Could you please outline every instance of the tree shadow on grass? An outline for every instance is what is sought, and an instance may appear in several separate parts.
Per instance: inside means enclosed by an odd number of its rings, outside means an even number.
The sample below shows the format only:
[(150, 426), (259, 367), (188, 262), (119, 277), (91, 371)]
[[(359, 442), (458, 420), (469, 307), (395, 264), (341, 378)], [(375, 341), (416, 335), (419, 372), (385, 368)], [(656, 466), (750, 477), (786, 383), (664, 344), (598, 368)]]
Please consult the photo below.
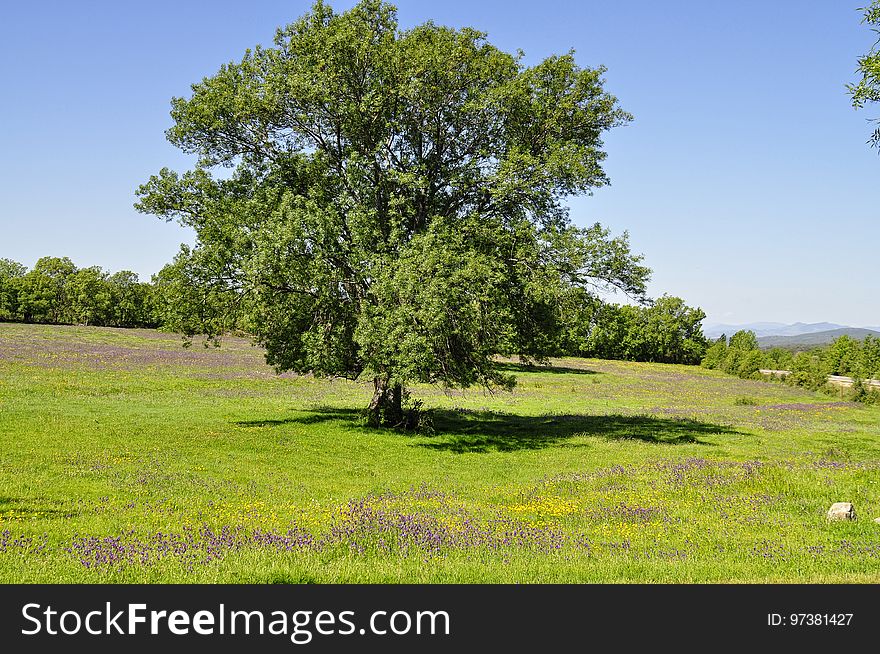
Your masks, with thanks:
[(291, 424), (300, 425), (311, 425), (335, 421), (349, 422), (347, 426), (371, 430), (363, 424), (364, 411), (356, 409), (321, 406), (302, 410), (306, 415), (293, 416), (285, 418), (236, 421), (233, 424), (239, 427), (250, 428), (275, 427)]
[[(501, 412), (435, 409), (429, 412), (433, 422), (432, 435), (413, 434), (415, 446), (433, 450), (460, 453), (512, 452), (522, 450), (536, 450), (554, 446), (576, 447), (582, 444), (565, 442), (575, 437), (591, 436), (614, 440), (631, 440), (660, 445), (676, 445), (685, 444), (712, 445), (701, 437), (712, 435), (741, 433), (731, 427), (687, 418), (669, 418), (644, 415), (588, 415), (580, 414), (525, 416)], [(329, 407), (310, 409), (309, 415), (279, 419), (245, 421), (234, 423), (243, 427), (268, 427), (289, 424), (310, 425), (334, 421), (347, 423), (347, 427), (365, 432), (388, 431), (370, 428), (364, 424), (362, 410)]]
[(570, 374), (596, 375), (602, 373), (586, 368), (572, 367), (553, 365), (534, 365), (511, 362), (496, 362), (494, 367), (499, 370), (512, 373), (537, 373)]
[(523, 416), (504, 413), (437, 410), (433, 413), (435, 435), (418, 446), (436, 450), (460, 453), (482, 453), (494, 451), (505, 452), (540, 449), (556, 445), (579, 446), (565, 441), (575, 437), (592, 436), (613, 440), (636, 440), (659, 445), (697, 444), (711, 445), (699, 436), (739, 433), (730, 427), (689, 419), (673, 419), (642, 415), (633, 416), (617, 415), (561, 415)]

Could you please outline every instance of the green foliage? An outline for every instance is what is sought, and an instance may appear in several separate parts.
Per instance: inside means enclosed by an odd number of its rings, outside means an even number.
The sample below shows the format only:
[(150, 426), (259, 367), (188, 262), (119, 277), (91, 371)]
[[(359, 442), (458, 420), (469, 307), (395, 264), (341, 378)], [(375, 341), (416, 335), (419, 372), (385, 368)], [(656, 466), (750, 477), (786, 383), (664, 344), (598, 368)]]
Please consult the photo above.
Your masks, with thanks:
[(753, 351), (758, 349), (758, 345), (757, 338), (754, 332), (750, 330), (740, 330), (733, 335), (730, 339), (729, 347), (732, 349), (744, 352)]
[(827, 374), (821, 360), (821, 358), (818, 354), (811, 352), (798, 352), (794, 357), (792, 363), (792, 375), (789, 376), (790, 381), (796, 385), (800, 386), (804, 386), (811, 389), (817, 389), (825, 385), (827, 378)]
[(192, 276), (200, 274), (205, 263), (202, 258), (204, 251), (194, 251), (183, 244), (173, 262), (163, 267), (152, 279), (151, 310), (156, 323), (164, 330), (183, 334), (188, 338), (195, 334), (205, 333), (211, 343), (219, 345), (218, 337), (223, 333), (240, 329), (240, 320), (236, 311), (231, 310), (242, 297), (222, 284), (204, 285), (194, 280)]
[[(509, 385), (513, 381), (492, 364), (495, 353), (509, 353), (542, 362), (557, 346), (567, 318), (561, 312), (573, 299), (610, 287), (641, 299), (649, 272), (630, 251), (626, 234), (616, 238), (598, 224), (583, 230), (572, 225), (562, 200), (607, 184), (601, 135), (631, 118), (603, 88), (602, 69), (580, 68), (571, 52), (530, 66), (491, 45), (482, 32), (427, 24), (401, 31), (392, 5), (367, 0), (339, 15), (321, 1), (296, 22), (278, 31), (272, 48), (257, 47), (194, 86), (190, 98), (174, 98), (169, 141), (199, 159), (194, 170), (181, 174), (164, 169), (139, 188), (137, 208), (195, 229), (197, 245), (180, 253), (169, 283), (177, 295), (160, 310), (174, 327), (218, 337), (228, 326), (246, 324), (276, 369), (348, 378), (373, 377), (378, 397), (395, 385), (434, 381), (448, 387)], [(217, 167), (232, 168), (232, 175), (215, 176)]]
[(642, 354), (634, 360), (653, 362), (698, 364), (705, 351), (708, 342), (702, 334), (701, 324), (706, 315), (700, 308), (687, 307), (681, 298), (664, 295), (652, 303), (642, 314), (642, 328), (639, 333), (638, 350)]
[(765, 354), (758, 350), (749, 350), (740, 358), (736, 372), (739, 377), (744, 378), (758, 378), (758, 372), (765, 364)]
[(0, 259), (0, 321), (6, 321), (16, 319), (18, 313), (20, 288), (21, 284), (20, 280), (27, 271), (26, 267), (21, 264), (10, 259)]
[(25, 266), (6, 259), (0, 261), (0, 321), (16, 321), (32, 323), (71, 324), (127, 327), (154, 326), (158, 324), (152, 310), (152, 286), (139, 282), (136, 273), (124, 271), (109, 275), (98, 267), (78, 269), (69, 258), (42, 257), (29, 272)]
[(860, 358), (861, 372), (863, 377), (868, 378), (880, 379), (880, 338), (867, 335), (861, 343), (861, 354)]
[[(840, 337), (824, 348), (816, 348), (794, 354), (782, 348), (773, 348), (767, 351), (759, 350), (755, 333), (741, 331), (731, 337), (729, 346), (724, 335), (707, 349), (701, 365), (707, 368), (722, 370), (727, 373), (744, 378), (761, 378), (759, 369), (788, 370), (791, 374), (778, 376), (788, 384), (816, 390), (823, 389), (843, 394), (849, 399), (865, 403), (877, 402), (880, 395), (874, 388), (867, 385), (864, 380), (880, 377), (880, 340), (869, 335), (861, 342), (846, 335)], [(854, 387), (844, 392), (827, 386), (829, 375), (849, 376), (855, 379)]]
[(7, 258), (0, 258), (0, 280), (6, 280), (19, 278), (27, 272), (26, 266)]
[(812, 350), (813, 356), (817, 357), (822, 371), (826, 375), (839, 375), (862, 379), (876, 378), (880, 376), (880, 339), (868, 335), (864, 340), (859, 341), (845, 335), (836, 339), (828, 346)]
[(745, 378), (758, 378), (760, 369), (767, 367), (772, 359), (765, 353), (759, 350), (756, 335), (751, 331), (742, 330), (735, 333), (728, 342), (724, 334), (706, 349), (702, 362), (703, 367), (711, 369), (719, 369), (729, 374)]
[(860, 349), (859, 342), (844, 334), (832, 342), (822, 353), (823, 369), (828, 375), (840, 375), (861, 374)]
[(727, 335), (722, 335), (707, 348), (704, 356), (701, 362), (701, 366), (711, 369), (719, 369), (726, 358), (728, 353)]
[(104, 272), (98, 267), (91, 267), (78, 270), (69, 278), (65, 291), (68, 298), (69, 322), (86, 325), (106, 325), (112, 323), (113, 298)]
[(19, 306), (18, 313), (25, 322), (51, 323), (58, 324), (72, 322), (72, 310), (68, 289), (68, 284), (77, 270), (70, 258), (42, 257), (36, 263), (33, 269), (24, 275), (20, 281), (18, 297)]
[(155, 292), (153, 286), (139, 281), (137, 274), (130, 271), (119, 271), (106, 277), (105, 284), (110, 298), (109, 325), (121, 327), (132, 326), (154, 326), (159, 324), (153, 310), (155, 298)]
[[(861, 78), (857, 84), (849, 84), (848, 88), (852, 99), (852, 103), (855, 108), (861, 108), (868, 104), (880, 101), (880, 51), (878, 47), (880, 38), (868, 52), (858, 59), (858, 68)], [(875, 0), (868, 6), (863, 8), (863, 23), (870, 25), (875, 33), (880, 33), (880, 0)], [(870, 141), (874, 147), (880, 147), (880, 126), (873, 132)]]
[(643, 306), (631, 305), (604, 304), (592, 298), (584, 298), (581, 304), (567, 310), (573, 313), (562, 339), (561, 353), (599, 358), (652, 362), (699, 364), (707, 344), (699, 325), (706, 316), (701, 309), (686, 306), (682, 299), (665, 295)]
[(774, 370), (790, 370), (794, 356), (793, 352), (787, 349), (779, 347), (773, 347), (765, 352), (766, 362), (768, 368)]
[(740, 376), (746, 378), (752, 376), (762, 365), (763, 359), (758, 348), (756, 335), (752, 331), (740, 330), (731, 337), (726, 349), (723, 359), (719, 361), (717, 367), (728, 374)]
[(592, 356), (599, 358), (624, 360), (626, 356), (624, 345), (628, 329), (626, 318), (619, 305), (605, 304), (588, 297), (581, 303), (571, 307), (572, 318), (567, 335), (568, 341), (563, 343), (560, 350), (583, 356)]

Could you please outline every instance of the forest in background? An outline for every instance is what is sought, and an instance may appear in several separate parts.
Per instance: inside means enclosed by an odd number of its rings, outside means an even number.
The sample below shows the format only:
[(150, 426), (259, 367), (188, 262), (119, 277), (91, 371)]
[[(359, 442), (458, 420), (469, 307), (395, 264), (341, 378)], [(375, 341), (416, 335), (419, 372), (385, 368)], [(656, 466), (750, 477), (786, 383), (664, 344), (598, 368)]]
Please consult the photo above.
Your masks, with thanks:
[[(191, 327), (222, 311), (229, 301), (209, 288), (200, 287), (186, 279), (186, 268), (178, 260), (166, 266), (147, 283), (132, 271), (108, 272), (97, 266), (78, 268), (69, 257), (42, 257), (31, 269), (10, 259), (0, 259), (0, 321), (45, 324), (160, 328), (187, 333)], [(681, 298), (665, 295), (642, 305), (606, 303), (593, 298), (566, 309), (567, 318), (556, 348), (556, 355), (664, 363), (699, 364), (708, 344), (700, 327), (705, 315), (701, 309), (687, 306)], [(236, 331), (248, 333), (247, 324), (236, 324)]]

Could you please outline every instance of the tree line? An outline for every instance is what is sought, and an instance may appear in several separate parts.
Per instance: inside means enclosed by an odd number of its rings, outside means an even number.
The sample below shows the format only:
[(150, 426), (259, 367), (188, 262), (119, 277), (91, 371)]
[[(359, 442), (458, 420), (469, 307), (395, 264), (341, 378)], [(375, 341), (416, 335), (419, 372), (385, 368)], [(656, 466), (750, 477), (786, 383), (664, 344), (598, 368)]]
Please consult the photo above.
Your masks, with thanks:
[(846, 335), (841, 336), (828, 345), (801, 351), (793, 351), (777, 347), (766, 350), (760, 350), (755, 332), (742, 330), (728, 339), (724, 334), (709, 346), (702, 361), (703, 366), (710, 369), (717, 369), (736, 376), (755, 379), (764, 378), (759, 370), (790, 371), (785, 375), (773, 375), (790, 384), (816, 390), (826, 388), (829, 375), (851, 376), (856, 382), (850, 392), (852, 399), (863, 401), (880, 401), (880, 393), (871, 390), (862, 383), (865, 379), (880, 379), (880, 338), (867, 335), (861, 342)]
[[(79, 268), (67, 257), (42, 257), (32, 269), (9, 259), (0, 259), (0, 321), (123, 327), (158, 327), (191, 335), (202, 332), (205, 324), (214, 322), (215, 332), (230, 331), (248, 332), (249, 324), (242, 319), (236, 320), (228, 307), (237, 300), (235, 295), (218, 287), (200, 285), (190, 278), (186, 248), (183, 254), (166, 266), (148, 282), (141, 282), (136, 273), (129, 271), (110, 273), (97, 266)], [(705, 315), (701, 309), (687, 306), (681, 298), (666, 295), (639, 305), (608, 304), (590, 296), (582, 296), (580, 303), (570, 303), (562, 308), (563, 328), (556, 334), (557, 342), (547, 346), (555, 355), (668, 363), (699, 364), (708, 345), (700, 326)]]
[(570, 323), (561, 343), (560, 354), (605, 359), (699, 365), (709, 344), (700, 327), (705, 314), (701, 309), (687, 306), (681, 298), (664, 295), (644, 304), (618, 304), (598, 302), (586, 302), (571, 311)]
[(97, 266), (78, 268), (69, 257), (48, 257), (41, 257), (30, 271), (25, 265), (6, 258), (0, 259), (0, 321), (30, 323), (122, 327), (173, 327), (179, 322), (175, 315), (191, 315), (204, 308), (203, 291), (189, 286), (179, 267), (173, 263), (166, 266), (148, 282), (140, 281), (139, 276), (131, 271), (108, 272)]
[(0, 259), (0, 320), (32, 323), (71, 324), (123, 327), (154, 327), (159, 325), (156, 314), (155, 291), (153, 285), (140, 281), (136, 273), (129, 271), (110, 273), (96, 266), (79, 268), (67, 257), (43, 257), (38, 260), (32, 269), (10, 259)]
[(39, 259), (30, 271), (25, 265), (8, 258), (0, 258), (0, 322), (98, 326), (130, 328), (158, 328), (190, 335), (204, 332), (203, 326), (210, 321), (222, 322), (225, 332), (247, 332), (244, 321), (226, 318), (224, 314), (229, 308), (228, 298), (208, 287), (199, 287), (189, 276), (179, 257), (165, 266), (147, 282), (141, 281), (137, 273), (130, 271), (109, 272), (98, 266), (78, 268), (70, 258), (45, 256)]

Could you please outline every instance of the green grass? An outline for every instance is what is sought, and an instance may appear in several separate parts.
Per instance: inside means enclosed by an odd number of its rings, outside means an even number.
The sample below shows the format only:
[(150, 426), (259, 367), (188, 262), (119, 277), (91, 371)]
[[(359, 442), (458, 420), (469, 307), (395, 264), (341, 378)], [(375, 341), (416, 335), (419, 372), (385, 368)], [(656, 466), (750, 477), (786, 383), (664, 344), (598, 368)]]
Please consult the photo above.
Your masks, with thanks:
[[(880, 459), (880, 410), (772, 383), (742, 380), (693, 367), (574, 359), (555, 360), (552, 369), (530, 369), (502, 362), (519, 377), (515, 392), (451, 391), (426, 386), (412, 389), (434, 412), (434, 434), (413, 435), (364, 427), (360, 413), (370, 398), (368, 385), (275, 374), (263, 363), (260, 349), (233, 338), (221, 348), (180, 348), (180, 338), (152, 331), (0, 324), (0, 582), (880, 582)], [(824, 513), (833, 501), (853, 501), (859, 519), (850, 523), (828, 523)]]

